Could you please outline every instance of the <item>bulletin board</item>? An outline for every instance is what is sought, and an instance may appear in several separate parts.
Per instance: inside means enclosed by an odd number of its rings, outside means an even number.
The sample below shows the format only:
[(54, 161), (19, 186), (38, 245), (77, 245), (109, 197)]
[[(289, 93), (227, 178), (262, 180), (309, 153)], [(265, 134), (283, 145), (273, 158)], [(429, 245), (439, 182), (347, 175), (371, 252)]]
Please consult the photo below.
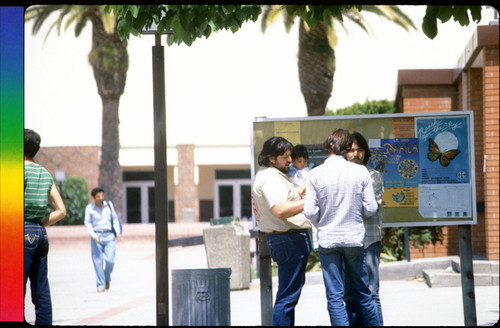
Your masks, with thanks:
[(330, 132), (336, 128), (344, 128), (351, 132), (360, 132), (368, 142), (371, 154), (368, 166), (380, 172), (384, 179), (383, 214), (383, 227), (449, 225), (477, 224), (475, 181), (473, 111), (458, 112), (333, 116), (290, 118), (255, 118), (252, 123), (252, 180), (259, 167), (257, 159), (265, 141), (274, 136), (284, 137), (294, 145), (301, 144), (305, 145), (309, 153), (308, 165), (310, 169), (322, 164), (327, 157), (323, 149), (323, 143)]

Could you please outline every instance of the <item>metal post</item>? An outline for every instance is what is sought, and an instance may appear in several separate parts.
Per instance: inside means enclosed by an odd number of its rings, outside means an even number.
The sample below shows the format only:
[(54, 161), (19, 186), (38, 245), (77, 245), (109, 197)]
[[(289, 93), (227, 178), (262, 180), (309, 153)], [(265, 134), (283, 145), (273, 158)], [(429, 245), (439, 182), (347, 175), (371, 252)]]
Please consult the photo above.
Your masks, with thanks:
[(168, 326), (168, 230), (168, 217), (167, 174), (166, 149), (166, 124), (165, 101), (164, 52), (164, 48), (161, 44), (160, 34), (155, 33), (155, 45), (152, 50), (153, 87), (154, 109), (154, 146), (155, 162), (154, 166), (155, 188), (155, 232), (156, 254), (156, 299), (157, 305), (156, 309), (158, 326)]
[(411, 261), (410, 254), (409, 235), (409, 231), (408, 227), (404, 227), (404, 242), (405, 252), (405, 256), (407, 260), (407, 262), (409, 262)]
[(462, 289), (464, 320), (465, 326), (477, 326), (474, 282), (473, 265), (473, 258), (471, 236), (471, 225), (458, 225), (459, 239), (460, 266)]
[(271, 259), (270, 252), (268, 248), (265, 233), (259, 231), (258, 236), (259, 261), (260, 265), (260, 289), (261, 311), (261, 326), (271, 326), (272, 324), (273, 299), (272, 290), (272, 278)]

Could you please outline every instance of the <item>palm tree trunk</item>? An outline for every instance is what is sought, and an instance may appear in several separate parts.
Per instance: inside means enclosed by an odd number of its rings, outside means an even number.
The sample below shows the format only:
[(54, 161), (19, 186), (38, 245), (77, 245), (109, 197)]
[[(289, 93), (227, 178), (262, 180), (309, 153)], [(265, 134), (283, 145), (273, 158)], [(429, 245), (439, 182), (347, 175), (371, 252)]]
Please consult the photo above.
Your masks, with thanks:
[(103, 106), (102, 129), (101, 159), (99, 167), (99, 176), (98, 183), (105, 191), (105, 197), (113, 202), (117, 214), (121, 217), (122, 207), (122, 172), (119, 160), (119, 152), (120, 148), (119, 135), (119, 99), (103, 98), (102, 101)]
[(120, 40), (116, 28), (112, 34), (106, 33), (101, 18), (101, 14), (98, 7), (90, 13), (89, 18), (92, 22), (93, 27), (92, 38), (92, 49), (89, 55), (89, 61), (93, 69), (98, 91), (103, 103), (101, 157), (98, 184), (105, 190), (105, 197), (114, 203), (117, 214), (121, 218), (122, 210), (122, 192), (123, 180), (119, 157), (120, 144), (119, 137), (119, 100), (124, 90), (128, 65), (127, 40)]
[(306, 30), (304, 21), (300, 18), (299, 35), (299, 44), (298, 61), (299, 79), (301, 88), (307, 107), (308, 116), (316, 116), (325, 114), (326, 105), (331, 95), (333, 84), (333, 78), (335, 70), (335, 56), (334, 51), (329, 45), (325, 26), (322, 22), (318, 22), (313, 28)]

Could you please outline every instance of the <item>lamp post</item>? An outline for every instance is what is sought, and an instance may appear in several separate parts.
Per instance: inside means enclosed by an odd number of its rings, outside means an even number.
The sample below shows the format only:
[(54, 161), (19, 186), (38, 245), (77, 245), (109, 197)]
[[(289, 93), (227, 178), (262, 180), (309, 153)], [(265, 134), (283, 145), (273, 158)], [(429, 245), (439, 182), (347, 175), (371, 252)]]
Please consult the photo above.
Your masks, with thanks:
[[(154, 154), (155, 162), (154, 166), (155, 186), (155, 234), (156, 256), (156, 304), (157, 326), (168, 326), (168, 217), (167, 173), (166, 150), (166, 122), (165, 99), (164, 55), (164, 48), (161, 44), (161, 37), (154, 22), (151, 28), (143, 31), (143, 34), (155, 34), (155, 44), (152, 48), (153, 92), (154, 120)], [(170, 31), (165, 34), (174, 33)]]
[(55, 179), (59, 186), (61, 197), (63, 197), (63, 183), (65, 180), (65, 171), (60, 169), (57, 169), (55, 173)]

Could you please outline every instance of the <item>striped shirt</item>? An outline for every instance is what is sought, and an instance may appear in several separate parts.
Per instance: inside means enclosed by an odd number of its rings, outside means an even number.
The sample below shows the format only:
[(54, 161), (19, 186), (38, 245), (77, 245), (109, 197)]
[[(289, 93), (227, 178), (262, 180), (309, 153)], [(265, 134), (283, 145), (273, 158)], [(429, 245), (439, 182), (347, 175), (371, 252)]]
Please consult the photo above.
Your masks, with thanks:
[(376, 213), (372, 216), (365, 218), (365, 225), (366, 233), (364, 241), (364, 247), (366, 248), (376, 241), (381, 241), (382, 215), (382, 200), (384, 192), (383, 178), (381, 173), (369, 167), (367, 167), (372, 179), (375, 197), (378, 205), (378, 209)]
[(47, 215), (47, 208), (49, 203), (48, 201), (48, 197), (51, 187), (53, 184), (53, 179), (51, 175), (43, 166), (29, 163), (25, 163), (24, 168), (24, 221), (37, 222)]

